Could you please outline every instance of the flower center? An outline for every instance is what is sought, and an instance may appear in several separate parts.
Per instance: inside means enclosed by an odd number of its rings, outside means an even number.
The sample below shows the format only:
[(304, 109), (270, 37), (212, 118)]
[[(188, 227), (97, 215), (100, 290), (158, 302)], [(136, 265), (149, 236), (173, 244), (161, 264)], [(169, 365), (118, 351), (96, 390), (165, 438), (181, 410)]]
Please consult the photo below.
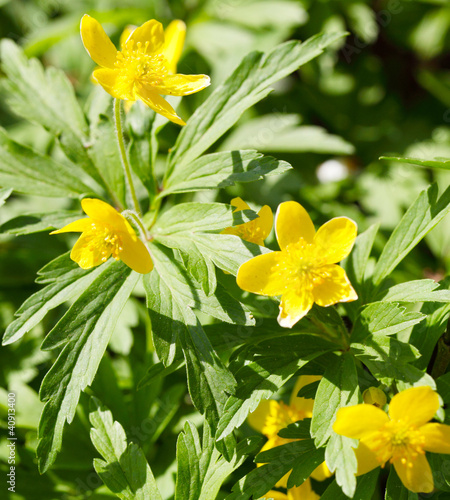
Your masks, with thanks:
[(259, 219), (255, 219), (255, 220), (235, 227), (236, 235), (242, 239), (246, 241), (260, 245), (262, 245), (264, 242), (262, 230), (257, 223), (253, 223)]
[(400, 460), (402, 464), (412, 467), (414, 461), (418, 455), (425, 453), (423, 448), (425, 443), (425, 438), (417, 428), (402, 420), (397, 420), (386, 423), (374, 437), (372, 442), (375, 446), (370, 447), (376, 454), (378, 460), (383, 466), (388, 460), (392, 463), (393, 461)]
[(322, 267), (323, 266), (320, 258), (317, 254), (317, 249), (315, 245), (307, 242), (302, 238), (298, 242), (290, 244), (283, 250), (275, 270), (285, 284), (285, 289), (293, 289), (304, 290), (305, 288), (311, 290), (316, 286), (322, 284), (329, 275)]
[(163, 77), (168, 74), (168, 62), (163, 54), (148, 54), (147, 51), (149, 43), (148, 41), (143, 44), (140, 42), (135, 43), (132, 39), (127, 41), (122, 51), (117, 54), (115, 65), (120, 71), (123, 78), (134, 84), (138, 83), (147, 85), (156, 86), (161, 85), (163, 81)]
[(100, 252), (102, 261), (105, 263), (111, 254), (115, 260), (120, 260), (120, 254), (123, 250), (122, 243), (120, 236), (110, 229), (112, 228), (105, 225), (93, 222), (91, 225), (92, 231), (88, 236), (87, 247), (93, 252)]

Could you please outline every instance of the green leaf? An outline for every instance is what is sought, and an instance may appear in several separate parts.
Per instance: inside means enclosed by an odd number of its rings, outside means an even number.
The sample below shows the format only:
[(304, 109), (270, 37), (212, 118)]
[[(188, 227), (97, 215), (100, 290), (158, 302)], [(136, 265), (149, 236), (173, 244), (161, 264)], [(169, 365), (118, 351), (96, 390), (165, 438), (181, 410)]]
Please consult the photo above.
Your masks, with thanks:
[(203, 442), (201, 442), (196, 427), (189, 421), (184, 425), (184, 430), (179, 436), (177, 444), (177, 476), (175, 500), (212, 500), (216, 498), (223, 482), (244, 462), (248, 455), (255, 452), (260, 446), (261, 438), (255, 437), (247, 438), (237, 444), (233, 455), (229, 461), (225, 460), (215, 448), (208, 425), (204, 424), (203, 435)]
[[(216, 234), (196, 233), (192, 238), (199, 250), (207, 257), (212, 260), (217, 267), (235, 276), (240, 266), (245, 262), (254, 256), (269, 252), (267, 248), (258, 246), (258, 245), (243, 240), (237, 236), (222, 234)], [(170, 246), (177, 244), (171, 239)], [(180, 247), (183, 243), (180, 238)], [(164, 242), (168, 243), (167, 237)]]
[(335, 479), (337, 484), (341, 487), (343, 492), (349, 497), (353, 497), (357, 486), (356, 482), (355, 473), (357, 469), (357, 459), (354, 450), (358, 445), (358, 441), (347, 437), (332, 433), (326, 448), (325, 455), (326, 464), (331, 472), (335, 472)]
[(165, 368), (164, 363), (160, 362), (156, 363), (149, 368), (147, 372), (138, 383), (138, 390), (139, 390), (150, 384), (157, 378), (161, 379), (174, 372), (183, 366), (184, 366), (184, 361), (179, 361), (173, 363)]
[(373, 276), (373, 281), (374, 285), (379, 285), (384, 278), (388, 276), (403, 259), (420, 241), (430, 230), (437, 225), (450, 210), (450, 186), (442, 195), (438, 200), (438, 188), (435, 183), (426, 190), (421, 193), (413, 204), (407, 211), (391, 235), (383, 250), (375, 268)]
[(345, 8), (351, 30), (352, 30), (364, 46), (375, 42), (378, 37), (380, 28), (380, 24), (375, 12), (370, 6), (358, 1), (357, 3), (350, 3), (345, 5)]
[(292, 168), (289, 163), (268, 156), (264, 156), (256, 151), (236, 151), (221, 152), (205, 155), (193, 161), (182, 170), (175, 170), (173, 175), (166, 181), (164, 190), (160, 196), (165, 196), (169, 194), (221, 188), (227, 186), (233, 185), (237, 182), (250, 182), (262, 179), (266, 176), (278, 175)]
[(83, 194), (93, 191), (82, 182), (76, 174), (77, 169), (75, 165), (71, 168), (37, 152), (10, 139), (4, 130), (0, 128), (0, 154), (2, 160), (0, 164), (0, 185), (13, 189), (18, 192), (40, 196), (55, 197), (71, 197), (76, 198)]
[(415, 325), (412, 330), (408, 341), (420, 351), (421, 356), (414, 364), (418, 369), (425, 370), (428, 366), (437, 343), (445, 331), (447, 327), (450, 311), (450, 304), (432, 303), (424, 303), (421, 309), (421, 313), (426, 314), (425, 320)]
[(346, 495), (351, 497), (355, 491), (356, 485), (355, 475), (357, 468), (357, 462), (351, 449), (355, 441), (335, 438), (332, 429), (338, 409), (345, 406), (358, 404), (360, 398), (357, 373), (354, 359), (348, 352), (338, 357), (335, 357), (326, 370), (323, 377), (320, 381), (315, 400), (311, 425), (311, 434), (315, 439), (316, 447), (321, 447), (330, 439), (326, 449), (327, 462), (336, 475), (336, 480)]
[[(383, 302), (450, 302), (450, 290), (446, 289), (442, 289), (440, 284), (430, 279), (424, 280), (415, 280), (393, 286), (386, 290), (379, 292), (376, 300)], [(440, 288), (439, 291), (435, 289)]]
[(315, 381), (301, 388), (297, 395), (298, 397), (302, 397), (308, 399), (315, 399), (315, 396), (318, 388), (319, 382), (320, 381)]
[[(301, 469), (299, 467), (299, 477), (302, 477), (302, 469), (306, 470), (314, 464), (321, 453), (323, 461), (323, 449), (319, 452), (315, 453), (314, 443), (312, 439), (304, 439), (306, 440), (295, 441), (260, 453), (257, 458), (259, 463), (265, 463), (260, 467), (256, 468), (239, 481), (232, 489), (233, 493), (229, 498), (244, 500), (252, 498), (258, 499), (265, 494), (287, 473), (294, 467), (297, 462), (301, 463)], [(313, 461), (308, 464), (307, 458), (312, 455), (314, 456)]]
[[(322, 448), (314, 449), (307, 453), (300, 454), (294, 464), (291, 472), (288, 478), (287, 485), (287, 489), (302, 485), (307, 480), (317, 467), (318, 467), (323, 463), (325, 450)], [(259, 455), (256, 460), (259, 461)]]
[(357, 404), (359, 401), (359, 394), (358, 379), (355, 365), (353, 357), (348, 353), (335, 358), (325, 372), (323, 377), (320, 381), (316, 395), (311, 426), (311, 433), (315, 440), (317, 447), (323, 446), (331, 435), (336, 413), (339, 408), (352, 404)]
[(437, 388), (437, 392), (439, 393), (443, 400), (445, 404), (449, 404), (450, 402), (450, 372), (448, 372), (440, 377), (436, 380)]
[[(427, 456), (431, 469), (433, 473), (434, 485), (437, 490), (447, 492), (447, 497), (450, 490), (450, 461), (447, 454), (429, 453)], [(445, 498), (444, 492), (440, 498)]]
[(175, 358), (175, 351), (177, 332), (177, 324), (172, 322), (173, 315), (164, 303), (164, 297), (160, 297), (159, 286), (170, 289), (170, 297), (173, 293), (179, 303), (226, 322), (242, 325), (253, 325), (254, 321), (249, 311), (241, 304), (230, 296), (220, 284), (212, 295), (206, 296), (189, 278), (179, 263), (175, 261), (171, 251), (154, 243), (151, 246), (152, 255), (157, 263), (157, 273), (151, 273), (144, 277), (144, 285), (147, 295), (147, 304), (151, 311), (155, 311), (159, 315), (155, 319), (160, 326), (152, 332), (158, 355), (166, 365), (170, 365)]
[(69, 258), (69, 253), (66, 253), (51, 262), (39, 271), (39, 276), (36, 282), (48, 284), (47, 286), (29, 297), (22, 305), (16, 313), (17, 319), (10, 323), (5, 332), (2, 343), (4, 345), (10, 344), (18, 340), (40, 322), (48, 312), (63, 303), (77, 297), (97, 278), (100, 273), (100, 268), (85, 270), (81, 269), (78, 265)]
[(324, 128), (317, 126), (296, 126), (299, 118), (295, 115), (275, 113), (252, 119), (239, 126), (221, 145), (220, 149), (224, 150), (239, 149), (256, 149), (263, 152), (289, 152), (302, 153), (307, 152), (324, 154), (353, 155), (355, 150), (354, 146), (340, 137), (329, 133)]
[(359, 359), (365, 364), (375, 378), (389, 386), (394, 380), (405, 380), (408, 382), (414, 382), (421, 378), (422, 374), (419, 370), (413, 368), (406, 364), (414, 361), (420, 357), (420, 352), (416, 348), (409, 344), (401, 342), (394, 338), (386, 336), (382, 334), (375, 334), (365, 338), (363, 343), (351, 343), (351, 350), (355, 355)]
[[(378, 477), (380, 473), (380, 469), (378, 468), (359, 477), (358, 478), (356, 488), (353, 496), (353, 500), (367, 500), (372, 499), (378, 483)], [(335, 480), (331, 484), (320, 497), (321, 500), (348, 500), (348, 496), (345, 495)], [(399, 497), (394, 497), (390, 500), (399, 500)]]
[(351, 338), (353, 342), (361, 341), (371, 334), (388, 335), (392, 335), (400, 332), (424, 320), (426, 316), (420, 312), (408, 311), (405, 308), (394, 302), (375, 302), (364, 307), (353, 327)]
[(374, 224), (356, 238), (355, 244), (350, 255), (343, 261), (342, 266), (345, 269), (350, 281), (357, 292), (361, 301), (365, 298), (360, 296), (364, 294), (364, 287), (366, 270), (372, 248), (379, 228), (379, 224)]
[(88, 143), (88, 127), (83, 113), (78, 103), (72, 86), (63, 71), (50, 67), (45, 70), (40, 62), (36, 59), (28, 60), (21, 49), (12, 40), (3, 39), (0, 45), (1, 68), (8, 78), (1, 83), (6, 92), (6, 101), (15, 113), (29, 121), (39, 124), (59, 139), (62, 148), (69, 159), (81, 166), (86, 173), (103, 186), (104, 182), (89, 157), (85, 147)]
[(201, 287), (204, 293), (209, 297), (216, 289), (217, 283), (215, 269), (212, 258), (208, 256), (202, 247), (197, 244), (194, 233), (198, 231), (217, 231), (236, 224), (242, 224), (257, 217), (256, 213), (250, 210), (235, 212), (235, 207), (219, 203), (197, 203), (183, 203), (172, 207), (161, 215), (152, 229), (153, 234), (156, 240), (171, 248), (177, 249), (185, 268), (189, 274)]
[(92, 160), (113, 198), (118, 201), (122, 206), (126, 206), (126, 189), (124, 171), (118, 149), (114, 125), (109, 117), (101, 113), (91, 132), (91, 138), (90, 145), (88, 150), (89, 156)]
[(307, 418), (288, 425), (286, 428), (282, 429), (278, 432), (278, 435), (283, 438), (290, 439), (308, 439), (311, 437), (310, 432), (311, 418)]
[(92, 427), (90, 435), (93, 445), (105, 460), (94, 459), (94, 468), (107, 487), (119, 498), (125, 500), (163, 500), (158, 489), (152, 472), (147, 462), (143, 450), (133, 443), (127, 444), (127, 438), (124, 430), (118, 422), (113, 420), (111, 412), (101, 405), (100, 401), (95, 398), (91, 398), (91, 410), (89, 417)]
[(7, 199), (8, 199), (12, 192), (13, 191), (12, 188), (1, 188), (0, 191), (0, 207), (4, 205)]
[(215, 267), (211, 259), (204, 256), (194, 242), (189, 240), (187, 237), (183, 241), (183, 250), (180, 249), (180, 255), (184, 265), (189, 274), (201, 287), (204, 293), (209, 296), (215, 292), (217, 287), (217, 281)]
[(411, 164), (426, 167), (448, 170), (450, 170), (450, 158), (436, 157), (430, 160), (426, 160), (417, 158), (399, 157), (382, 156), (379, 160), (384, 160), (403, 163)]
[(195, 303), (191, 294), (191, 288), (186, 283), (183, 291), (172, 284), (178, 277), (176, 264), (169, 259), (156, 245), (152, 245), (152, 255), (154, 256), (155, 268), (150, 274), (144, 277), (144, 285), (147, 295), (147, 305), (149, 309), (155, 347), (160, 358), (164, 364), (169, 365), (176, 359), (177, 352), (181, 347), (186, 363), (189, 392), (196, 407), (201, 413), (205, 413), (209, 421), (216, 422), (220, 415), (228, 394), (234, 393), (235, 380), (215, 352), (200, 323), (191, 308)]
[(271, 353), (269, 357), (255, 356), (257, 359), (241, 367), (236, 373), (237, 387), (236, 394), (230, 397), (226, 404), (223, 415), (219, 423), (216, 438), (218, 442), (230, 434), (244, 422), (250, 412), (256, 409), (261, 400), (268, 398), (277, 391), (303, 366), (313, 359), (336, 348), (336, 346), (318, 337), (305, 335), (297, 336), (290, 338), (274, 339), (260, 343), (258, 347), (262, 352)]
[(102, 267), (102, 272), (74, 303), (43, 342), (42, 349), (63, 348), (56, 361), (42, 382), (40, 393), (41, 400), (46, 403), (42, 414), (38, 432), (39, 440), (37, 451), (40, 471), (44, 473), (54, 461), (61, 447), (63, 430), (65, 422), (71, 423), (74, 416), (80, 393), (91, 384), (107, 346), (117, 320), (140, 276), (129, 269), (125, 264), (113, 261)]
[(208, 203), (188, 202), (173, 206), (161, 214), (155, 224), (152, 228), (152, 232), (157, 239), (159, 235), (167, 235), (183, 233), (205, 232), (220, 231), (230, 226), (239, 225), (252, 220), (258, 217), (256, 213), (251, 210), (247, 210), (235, 212), (236, 208), (230, 205), (219, 203)]
[(295, 41), (288, 42), (275, 47), (270, 53), (253, 52), (246, 56), (231, 76), (210, 95), (203, 105), (199, 107), (181, 132), (169, 159), (168, 175), (174, 170), (182, 171), (220, 138), (225, 132), (231, 128), (245, 110), (261, 100), (270, 92), (270, 86), (295, 71), (302, 65), (323, 53), (326, 47), (343, 37), (345, 33), (318, 34), (302, 43)]
[(0, 231), (4, 233), (19, 235), (30, 234), (62, 227), (84, 216), (77, 210), (58, 210), (60, 211), (43, 213), (39, 212), (35, 213), (25, 213), (19, 216), (9, 220), (0, 226)]

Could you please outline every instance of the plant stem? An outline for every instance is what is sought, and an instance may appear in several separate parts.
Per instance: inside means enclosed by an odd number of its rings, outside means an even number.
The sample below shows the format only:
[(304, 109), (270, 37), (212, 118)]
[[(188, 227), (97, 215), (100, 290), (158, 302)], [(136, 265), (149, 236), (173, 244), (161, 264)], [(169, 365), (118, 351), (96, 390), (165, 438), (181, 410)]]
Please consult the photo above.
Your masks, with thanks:
[(447, 324), (447, 328), (443, 335), (439, 340), (437, 344), (437, 352), (435, 360), (432, 369), (431, 374), (433, 378), (437, 378), (446, 373), (447, 368), (450, 363), (450, 319)]
[(139, 203), (136, 194), (132, 177), (130, 165), (127, 156), (125, 148), (122, 124), (121, 109), (121, 99), (114, 99), (114, 115), (116, 131), (117, 140), (119, 148), (121, 159), (122, 164), (130, 191), (133, 202), (134, 208), (137, 214), (141, 214)]
[(141, 236), (146, 242), (149, 238), (149, 237), (145, 227), (141, 219), (138, 214), (131, 210), (124, 210), (122, 213), (123, 216), (128, 219), (134, 222), (139, 229), (140, 234), (141, 232)]

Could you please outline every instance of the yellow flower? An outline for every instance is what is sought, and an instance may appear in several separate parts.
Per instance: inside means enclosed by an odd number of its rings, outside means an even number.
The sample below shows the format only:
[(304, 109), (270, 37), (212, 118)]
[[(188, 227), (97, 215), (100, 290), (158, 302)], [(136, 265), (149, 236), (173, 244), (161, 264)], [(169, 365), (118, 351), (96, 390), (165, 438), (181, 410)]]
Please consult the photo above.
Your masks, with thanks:
[(374, 387), (370, 387), (364, 391), (362, 395), (363, 400), (365, 404), (371, 404), (381, 408), (385, 406), (387, 399), (385, 393), (381, 389)]
[(437, 393), (427, 386), (410, 388), (395, 395), (389, 404), (389, 416), (382, 410), (372, 405), (363, 404), (339, 409), (333, 429), (336, 433), (360, 440), (359, 445), (355, 452), (358, 459), (358, 475), (364, 474), (379, 466), (383, 467), (388, 461), (393, 464), (397, 473), (405, 487), (412, 492), (431, 493), (434, 488), (432, 472), (425, 455), (426, 451), (438, 453), (450, 453), (450, 426), (437, 423), (428, 423), (434, 416), (440, 405)]
[[(290, 424), (306, 418), (311, 418), (314, 404), (313, 399), (306, 399), (297, 395), (301, 388), (322, 378), (318, 376), (300, 376), (297, 381), (291, 395), (289, 405), (280, 401), (272, 400), (263, 400), (258, 406), (255, 411), (249, 414), (247, 421), (253, 428), (266, 436), (268, 440), (260, 451), (264, 451), (296, 440), (284, 438), (278, 436), (279, 431)], [(266, 494), (266, 499), (268, 500), (272, 495), (274, 499), (288, 498), (290, 500), (302, 499), (313, 500), (320, 498), (311, 488), (310, 480), (308, 478), (303, 484), (296, 488), (289, 489), (287, 496), (280, 492), (272, 491)], [(324, 462), (316, 468), (311, 475), (315, 480), (322, 481), (332, 475)], [(281, 480), (277, 482), (276, 486), (286, 488), (289, 474), (288, 472)]]
[[(251, 221), (235, 226), (227, 228), (221, 233), (235, 235), (246, 241), (262, 246), (264, 246), (264, 240), (267, 238), (271, 231), (273, 223), (273, 215), (269, 205), (264, 205), (258, 213), (259, 217)], [(247, 210), (251, 210), (248, 204), (238, 197), (231, 200), (231, 205), (237, 208), (233, 211), (236, 212)]]
[(301, 486), (289, 489), (286, 494), (279, 491), (271, 490), (263, 497), (259, 500), (319, 500), (321, 497), (312, 490), (311, 483), (308, 478)]
[(291, 327), (307, 314), (314, 303), (325, 307), (336, 303), (356, 300), (357, 296), (348, 279), (344, 270), (336, 264), (349, 254), (353, 246), (357, 232), (356, 224), (351, 219), (344, 217), (335, 218), (326, 223), (316, 232), (309, 216), (305, 210), (299, 203), (291, 201), (280, 204), (276, 216), (276, 235), (281, 250), (256, 256), (240, 266), (237, 276), (237, 283), (241, 289), (258, 294), (270, 296), (281, 296), (280, 313), (278, 317), (279, 324), (284, 327)]
[(166, 37), (161, 23), (155, 20), (148, 21), (141, 26), (130, 32), (126, 40), (122, 37), (121, 51), (117, 50), (99, 23), (92, 17), (84, 15), (81, 21), (81, 34), (84, 46), (91, 57), (100, 67), (93, 71), (93, 78), (110, 94), (115, 98), (130, 101), (141, 100), (156, 112), (181, 125), (185, 124), (166, 100), (160, 95), (170, 95), (185, 96), (199, 91), (210, 85), (210, 78), (205, 75), (192, 75), (174, 74), (184, 40), (184, 23), (177, 21), (171, 24), (166, 31)]
[(137, 236), (134, 230), (125, 218), (112, 207), (103, 201), (96, 199), (83, 199), (81, 203), (84, 211), (88, 217), (73, 222), (60, 229), (49, 233), (54, 234), (66, 232), (83, 232), (75, 244), (69, 256), (83, 269), (88, 269), (106, 262), (111, 255), (117, 260), (122, 260), (125, 264), (138, 273), (146, 274), (152, 270), (153, 263), (147, 247)]

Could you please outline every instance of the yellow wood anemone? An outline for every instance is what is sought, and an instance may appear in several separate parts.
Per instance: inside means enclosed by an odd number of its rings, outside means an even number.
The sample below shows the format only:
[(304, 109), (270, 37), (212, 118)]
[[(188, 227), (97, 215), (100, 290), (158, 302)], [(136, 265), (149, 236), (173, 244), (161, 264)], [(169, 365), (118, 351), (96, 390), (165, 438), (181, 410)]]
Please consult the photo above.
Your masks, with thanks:
[(298, 202), (290, 201), (279, 205), (275, 220), (276, 235), (281, 250), (256, 256), (240, 266), (237, 276), (237, 284), (241, 289), (257, 294), (272, 296), (281, 296), (280, 312), (277, 320), (281, 326), (290, 328), (309, 312), (314, 303), (324, 307), (341, 302), (353, 301), (358, 298), (348, 279), (344, 269), (336, 264), (345, 258), (350, 253), (357, 235), (357, 227), (355, 222), (345, 217), (334, 218), (325, 224), (316, 232), (313, 224), (306, 210)]
[[(226, 228), (222, 233), (225, 234), (235, 235), (246, 241), (262, 246), (264, 246), (264, 241), (270, 234), (273, 224), (273, 216), (271, 208), (267, 205), (265, 205), (260, 210), (256, 219), (239, 225)], [(236, 208), (233, 212), (237, 212), (251, 209), (247, 203), (239, 197), (232, 199), (230, 204)]]
[[(266, 436), (268, 440), (260, 451), (264, 451), (294, 441), (293, 439), (288, 439), (278, 436), (279, 431), (291, 424), (306, 418), (311, 418), (314, 404), (314, 400), (296, 396), (301, 388), (320, 379), (320, 376), (304, 376), (298, 378), (291, 395), (290, 400), (288, 405), (280, 401), (272, 400), (263, 400), (258, 406), (255, 411), (250, 414), (247, 420), (250, 426), (257, 430)], [(312, 489), (309, 477), (304, 483), (297, 487), (290, 488), (286, 494), (279, 491), (273, 490), (269, 491), (262, 499), (285, 500), (318, 500), (320, 497)], [(332, 475), (324, 461), (315, 469), (311, 475), (315, 480), (322, 481)], [(287, 482), (290, 472), (276, 483), (276, 487), (287, 488)]]
[(89, 216), (73, 222), (49, 234), (57, 234), (67, 232), (78, 232), (82, 233), (72, 249), (70, 256), (82, 269), (88, 269), (106, 262), (111, 255), (115, 260), (120, 260), (135, 271), (144, 275), (153, 269), (153, 261), (145, 244), (143, 243), (125, 217), (108, 204), (100, 200), (86, 198), (81, 201), (84, 212)]
[(428, 386), (410, 388), (395, 395), (390, 402), (388, 415), (381, 409), (369, 404), (362, 404), (339, 409), (333, 427), (335, 433), (359, 440), (359, 446), (355, 451), (358, 461), (358, 475), (364, 474), (388, 462), (392, 463), (404, 486), (409, 490), (416, 493), (431, 493), (434, 488), (432, 471), (425, 455), (425, 451), (450, 454), (450, 426), (437, 423), (430, 423), (440, 406), (438, 394)]
[(206, 75), (192, 75), (176, 74), (176, 65), (181, 54), (185, 29), (184, 23), (177, 21), (169, 26), (164, 34), (163, 25), (155, 20), (150, 20), (133, 30), (129, 29), (129, 36), (121, 36), (121, 50), (118, 51), (98, 21), (88, 15), (84, 15), (81, 21), (81, 35), (83, 43), (90, 56), (100, 67), (93, 71), (93, 79), (115, 98), (122, 100), (133, 102), (139, 99), (155, 111), (177, 124), (184, 125), (185, 123), (176, 113), (170, 104), (161, 95), (185, 96), (199, 91), (210, 85), (210, 78)]

